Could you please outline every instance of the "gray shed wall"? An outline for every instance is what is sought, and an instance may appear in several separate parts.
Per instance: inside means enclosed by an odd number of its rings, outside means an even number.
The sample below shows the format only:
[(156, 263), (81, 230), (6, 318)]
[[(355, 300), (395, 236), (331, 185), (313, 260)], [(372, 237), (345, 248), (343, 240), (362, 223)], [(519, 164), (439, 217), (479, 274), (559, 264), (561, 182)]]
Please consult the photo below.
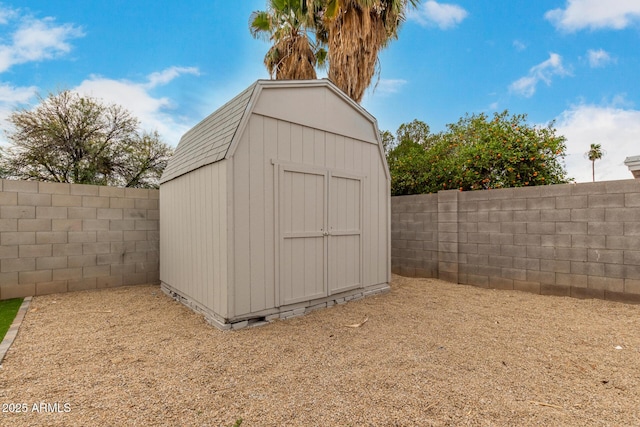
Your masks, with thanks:
[(277, 263), (276, 256), (278, 249), (275, 232), (277, 210), (275, 205), (276, 195), (275, 183), (276, 166), (274, 162), (310, 166), (363, 175), (363, 204), (362, 241), (363, 286), (389, 282), (389, 188), (377, 145), (285, 121), (254, 114), (251, 119), (234, 155), (233, 179), (234, 233), (234, 286), (233, 315), (240, 316), (272, 308), (278, 305), (278, 289), (275, 282)]
[(228, 250), (228, 238), (227, 167), (229, 160), (211, 164), (163, 184), (160, 190), (160, 214), (161, 218), (160, 235), (160, 277), (161, 281), (182, 292), (197, 303), (210, 308), (222, 316), (227, 316)]
[[(325, 83), (308, 82), (300, 87), (260, 82), (235, 133), (225, 160), (209, 164), (162, 183), (160, 190), (161, 204), (161, 280), (168, 290), (188, 304), (222, 323), (277, 313), (280, 307), (302, 306), (317, 300), (318, 295), (304, 286), (321, 287), (324, 299), (355, 289), (378, 291), (390, 281), (390, 182), (374, 119)], [(282, 179), (319, 177), (326, 183), (317, 195), (324, 205), (320, 210), (321, 221), (316, 224), (296, 205), (300, 198), (293, 198), (293, 218), (304, 217), (309, 237), (294, 230), (292, 240), (286, 240), (283, 225), (296, 227), (301, 224), (286, 224)], [(215, 131), (207, 120), (218, 120), (215, 114), (197, 126), (208, 131), (188, 133), (213, 139)], [(326, 236), (317, 228), (334, 226), (340, 230)], [(198, 147), (207, 147), (202, 141), (193, 141)], [(294, 174), (298, 171), (317, 171), (310, 174)], [(293, 262), (286, 264), (287, 249)], [(305, 255), (296, 259), (301, 247)], [(343, 202), (348, 194), (350, 202)], [(298, 246), (285, 248), (290, 243)], [(186, 165), (190, 159), (181, 159)]]

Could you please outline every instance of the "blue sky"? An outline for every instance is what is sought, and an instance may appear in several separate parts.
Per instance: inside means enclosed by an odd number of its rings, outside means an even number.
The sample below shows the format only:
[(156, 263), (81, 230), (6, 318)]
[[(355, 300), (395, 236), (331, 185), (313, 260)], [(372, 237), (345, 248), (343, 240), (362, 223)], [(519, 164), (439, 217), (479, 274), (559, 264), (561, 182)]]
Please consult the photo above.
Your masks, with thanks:
[[(625, 157), (640, 154), (640, 0), (543, 0), (531, 1), (495, 0), (487, 3), (475, 0), (423, 1), (418, 9), (411, 12), (398, 37), (380, 56), (381, 75), (376, 90), (368, 90), (362, 105), (377, 118), (380, 129), (394, 132), (401, 123), (420, 118), (436, 133), (468, 113), (492, 113), (507, 109), (512, 113), (527, 113), (530, 123), (545, 124), (553, 120), (560, 134), (568, 137), (566, 165), (569, 174), (579, 182), (591, 180), (590, 163), (584, 156), (591, 143), (601, 143), (607, 155), (596, 163), (596, 180), (631, 179), (631, 174), (623, 164)], [(125, 106), (137, 116), (147, 130), (158, 130), (167, 143), (175, 146), (184, 132), (256, 80), (270, 77), (261, 62), (269, 46), (251, 37), (247, 28), (250, 12), (265, 8), (266, 0), (163, 2), (144, 0), (112, 0), (108, 2), (65, 0), (32, 0), (0, 2), (0, 128), (7, 129), (5, 119), (15, 108), (38, 104), (37, 93), (43, 96), (61, 89), (70, 89)]]

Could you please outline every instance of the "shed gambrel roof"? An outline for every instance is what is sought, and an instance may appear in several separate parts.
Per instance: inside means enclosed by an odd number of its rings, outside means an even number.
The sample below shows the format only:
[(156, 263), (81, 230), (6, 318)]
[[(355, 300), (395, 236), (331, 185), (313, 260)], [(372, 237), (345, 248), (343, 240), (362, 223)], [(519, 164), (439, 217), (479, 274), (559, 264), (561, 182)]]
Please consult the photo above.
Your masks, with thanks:
[(263, 88), (294, 88), (299, 87), (303, 88), (324, 87), (328, 88), (366, 119), (373, 127), (372, 138), (378, 141), (380, 147), (382, 159), (386, 166), (375, 118), (341, 91), (327, 79), (318, 80), (259, 80), (203, 120), (183, 135), (160, 180), (161, 184), (204, 166), (220, 161), (233, 155), (234, 143), (242, 134), (243, 128), (252, 112)]
[(219, 161), (225, 158), (230, 145), (242, 119), (247, 111), (250, 100), (258, 82), (256, 82), (203, 120), (183, 135), (159, 182), (165, 182), (206, 165)]

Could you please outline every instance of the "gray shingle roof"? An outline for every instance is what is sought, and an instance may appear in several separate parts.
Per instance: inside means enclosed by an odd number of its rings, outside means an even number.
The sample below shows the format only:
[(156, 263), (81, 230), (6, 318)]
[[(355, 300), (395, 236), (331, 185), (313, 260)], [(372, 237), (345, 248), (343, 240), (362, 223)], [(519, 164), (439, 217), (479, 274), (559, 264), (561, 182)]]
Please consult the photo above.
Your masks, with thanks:
[(224, 159), (242, 119), (246, 112), (253, 93), (258, 83), (256, 82), (184, 134), (179, 143), (162, 176), (160, 183), (166, 182), (201, 167)]

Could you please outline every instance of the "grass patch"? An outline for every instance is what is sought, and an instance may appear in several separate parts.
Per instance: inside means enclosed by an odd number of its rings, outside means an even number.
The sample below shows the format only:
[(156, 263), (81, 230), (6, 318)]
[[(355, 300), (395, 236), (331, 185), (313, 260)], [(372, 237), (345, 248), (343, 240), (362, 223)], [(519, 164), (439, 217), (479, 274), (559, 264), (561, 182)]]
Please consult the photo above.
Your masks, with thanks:
[(12, 299), (0, 301), (0, 341), (1, 343), (6, 333), (10, 327), (23, 301), (23, 298), (15, 298), (17, 299)]

